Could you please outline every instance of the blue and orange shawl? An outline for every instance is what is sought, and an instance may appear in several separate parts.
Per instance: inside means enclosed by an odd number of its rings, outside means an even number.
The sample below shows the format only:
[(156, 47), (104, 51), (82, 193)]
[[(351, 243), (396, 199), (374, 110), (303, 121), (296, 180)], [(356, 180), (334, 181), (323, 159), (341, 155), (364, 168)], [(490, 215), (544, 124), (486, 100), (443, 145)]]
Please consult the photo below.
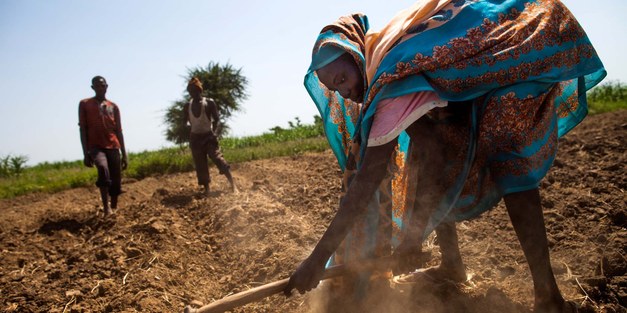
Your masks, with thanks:
[[(453, 0), (421, 0), (395, 17), (379, 32), (370, 32), (366, 16), (358, 14), (343, 17), (322, 30), (314, 46), (311, 66), (305, 77), (305, 86), (321, 114), (327, 138), (342, 170), (349, 172), (357, 169), (364, 151), (377, 105), (381, 100), (423, 91), (433, 91), (447, 101), (472, 101), (470, 125), (463, 129), (451, 127), (446, 136), (447, 143), (465, 147), (444, 171), (449, 177), (449, 189), (431, 220), (427, 234), (443, 219), (461, 220), (474, 217), (495, 206), (504, 194), (536, 188), (552, 164), (557, 148), (557, 140), (582, 121), (587, 114), (586, 91), (600, 82), (607, 74), (583, 28), (559, 0), (491, 0), (475, 1)], [(408, 150), (411, 144), (407, 135), (401, 133), (389, 180), (373, 198), (363, 220), (358, 222), (334, 257), (337, 263), (389, 253), (389, 249), (381, 249), (380, 241), (396, 243), (412, 198), (411, 184), (406, 167)], [(350, 53), (361, 67), (367, 88), (363, 104), (355, 103), (329, 90), (318, 80), (315, 71), (346, 52)], [(394, 232), (379, 232), (384, 216), (390, 216)]]

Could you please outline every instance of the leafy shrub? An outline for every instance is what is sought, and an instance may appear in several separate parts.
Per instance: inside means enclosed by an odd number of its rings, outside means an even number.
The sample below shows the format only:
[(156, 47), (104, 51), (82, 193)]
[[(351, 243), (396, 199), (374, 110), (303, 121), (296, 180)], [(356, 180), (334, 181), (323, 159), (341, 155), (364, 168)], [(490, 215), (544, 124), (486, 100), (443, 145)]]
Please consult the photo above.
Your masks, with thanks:
[(21, 175), (24, 171), (26, 162), (28, 161), (28, 157), (21, 155), (14, 156), (8, 155), (0, 158), (0, 178), (4, 178), (13, 176), (17, 176)]

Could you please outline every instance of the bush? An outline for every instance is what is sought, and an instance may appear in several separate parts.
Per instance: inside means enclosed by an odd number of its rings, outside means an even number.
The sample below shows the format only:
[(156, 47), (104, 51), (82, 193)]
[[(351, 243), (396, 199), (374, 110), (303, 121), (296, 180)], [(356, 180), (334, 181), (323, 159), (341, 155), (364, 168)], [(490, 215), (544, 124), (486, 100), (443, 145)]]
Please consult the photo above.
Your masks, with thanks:
[(0, 158), (0, 178), (3, 178), (21, 175), (24, 171), (26, 162), (28, 161), (28, 157), (21, 155), (13, 156), (8, 154), (7, 156)]

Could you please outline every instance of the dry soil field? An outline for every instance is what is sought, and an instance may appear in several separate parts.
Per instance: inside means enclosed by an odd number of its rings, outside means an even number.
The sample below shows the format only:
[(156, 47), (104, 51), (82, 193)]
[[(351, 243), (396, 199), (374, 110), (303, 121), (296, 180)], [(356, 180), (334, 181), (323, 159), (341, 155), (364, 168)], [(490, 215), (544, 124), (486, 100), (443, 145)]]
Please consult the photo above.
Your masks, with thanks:
[[(0, 310), (7, 312), (181, 312), (186, 304), (203, 305), (233, 293), (286, 277), (313, 247), (331, 219), (337, 206), (340, 189), (340, 173), (331, 152), (234, 164), (233, 172), (241, 191), (237, 194), (229, 193), (226, 180), (212, 167), (212, 196), (206, 200), (197, 193), (194, 173), (160, 176), (137, 181), (125, 181), (119, 211), (114, 218), (103, 220), (95, 187), (74, 189), (54, 194), (38, 194), (0, 201)], [(627, 208), (626, 204), (627, 174), (627, 110), (589, 117), (582, 124), (561, 140), (558, 158), (541, 188), (553, 264), (561, 290), (567, 298), (582, 304), (582, 312), (627, 312)], [(389, 297), (403, 305), (398, 312), (530, 312), (533, 300), (531, 280), (527, 265), (502, 204), (478, 218), (459, 225), (462, 254), (473, 280), (464, 288), (434, 288), (406, 298)], [(316, 312), (319, 292), (287, 298), (279, 294), (240, 308), (236, 312)], [(433, 252), (433, 263), (438, 259), (437, 246), (428, 246)]]

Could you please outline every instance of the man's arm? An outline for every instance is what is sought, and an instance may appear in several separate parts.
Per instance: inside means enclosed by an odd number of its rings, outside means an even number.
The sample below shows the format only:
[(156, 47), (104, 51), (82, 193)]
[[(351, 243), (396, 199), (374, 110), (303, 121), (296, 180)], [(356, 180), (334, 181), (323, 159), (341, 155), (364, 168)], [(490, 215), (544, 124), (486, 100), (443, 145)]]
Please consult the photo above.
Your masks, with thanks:
[(217, 109), (217, 105), (213, 99), (207, 99), (208, 106), (208, 110), (207, 111), (208, 117), (212, 122), (212, 129), (217, 137), (218, 134), (219, 116), (219, 114)]
[(188, 114), (189, 110), (189, 102), (186, 102), (183, 107), (182, 116), (183, 125), (187, 126), (189, 122), (190, 123)]
[(122, 130), (121, 119), (119, 108), (116, 106), (115, 114), (116, 130), (116, 135), (120, 144), (122, 157), (121, 164), (122, 169), (125, 170), (128, 166), (128, 160), (125, 145), (124, 138)]
[(87, 150), (87, 132), (86, 117), (86, 113), (82, 101), (79, 105), (79, 129), (82, 148), (84, 161), (84, 165), (87, 167), (93, 166), (93, 162), (90, 157)]

